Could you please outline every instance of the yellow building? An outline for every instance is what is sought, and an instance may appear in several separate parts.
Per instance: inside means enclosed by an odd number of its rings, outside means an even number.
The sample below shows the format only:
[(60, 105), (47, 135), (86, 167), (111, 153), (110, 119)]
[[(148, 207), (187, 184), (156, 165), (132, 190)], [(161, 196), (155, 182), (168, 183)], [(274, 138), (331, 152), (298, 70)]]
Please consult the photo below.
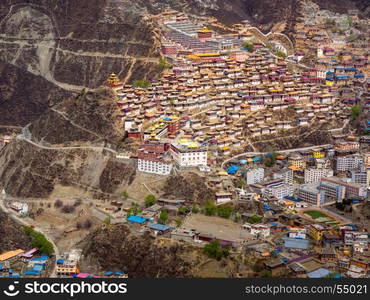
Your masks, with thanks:
[(316, 224), (311, 224), (308, 229), (308, 235), (317, 242), (320, 242), (322, 239), (323, 235), (326, 230), (322, 225)]
[(106, 81), (105, 83), (107, 86), (114, 87), (120, 85), (121, 82), (120, 81), (118, 77), (115, 73), (112, 73)]
[(317, 159), (322, 158), (326, 157), (325, 156), (325, 153), (321, 151), (313, 151), (313, 157)]
[(300, 155), (294, 155), (290, 157), (289, 158), (289, 165), (295, 167), (295, 168), (304, 169), (306, 168), (306, 160)]

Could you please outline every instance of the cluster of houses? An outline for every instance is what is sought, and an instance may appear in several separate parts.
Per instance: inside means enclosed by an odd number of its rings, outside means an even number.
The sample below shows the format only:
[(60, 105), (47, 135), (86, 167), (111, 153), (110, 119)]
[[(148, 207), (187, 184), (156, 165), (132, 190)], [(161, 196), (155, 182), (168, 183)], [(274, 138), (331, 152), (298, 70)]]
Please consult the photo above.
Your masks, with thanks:
[(51, 259), (47, 255), (43, 255), (39, 253), (38, 249), (34, 248), (27, 251), (20, 249), (13, 250), (0, 254), (0, 278), (38, 278), (47, 277), (49, 267), (51, 263)]
[[(243, 149), (246, 145), (246, 137), (257, 137), (276, 134), (280, 131), (306, 127), (321, 123), (329, 123), (333, 124), (339, 120), (340, 125), (349, 118), (351, 106), (360, 102), (358, 94), (347, 84), (363, 86), (369, 70), (369, 64), (366, 55), (362, 56), (352, 53), (331, 53), (327, 48), (323, 49), (315, 67), (303, 69), (298, 73), (289, 66), (289, 62), (272, 54), (264, 43), (254, 42), (254, 52), (243, 48), (243, 43), (250, 35), (247, 30), (237, 37), (221, 36), (208, 28), (192, 22), (182, 14), (171, 14), (161, 21), (163, 54), (172, 65), (160, 79), (149, 83), (145, 86), (123, 84), (115, 74), (111, 74), (105, 84), (115, 90), (119, 98), (118, 104), (128, 137), (141, 144), (135, 160), (139, 171), (162, 175), (169, 175), (175, 167), (204, 167), (213, 162), (216, 157), (221, 157)], [(282, 120), (275, 112), (289, 110), (287, 118)], [(333, 58), (333, 55), (342, 57), (343, 65)]]

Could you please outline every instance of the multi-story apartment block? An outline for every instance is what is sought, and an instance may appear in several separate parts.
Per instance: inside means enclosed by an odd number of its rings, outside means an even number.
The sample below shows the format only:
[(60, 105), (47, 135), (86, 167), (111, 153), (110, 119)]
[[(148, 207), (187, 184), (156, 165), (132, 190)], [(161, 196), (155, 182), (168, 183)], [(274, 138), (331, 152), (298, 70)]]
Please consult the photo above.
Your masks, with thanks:
[(245, 176), (247, 185), (248, 184), (254, 184), (262, 182), (264, 178), (264, 168), (253, 168), (255, 169), (250, 169), (246, 171)]
[(348, 171), (352, 169), (358, 168), (360, 164), (363, 161), (361, 156), (357, 155), (348, 155), (346, 156), (341, 156), (337, 157), (337, 162), (336, 167), (337, 171)]
[(316, 182), (320, 181), (322, 177), (329, 177), (333, 176), (333, 170), (329, 169), (323, 169), (309, 168), (304, 170), (304, 182), (307, 183)]
[(285, 184), (293, 184), (293, 171), (289, 169), (284, 169), (274, 173), (273, 175), (273, 179), (283, 179)]
[(324, 191), (320, 190), (320, 184), (315, 182), (307, 184), (305, 184), (301, 185), (298, 190), (298, 198), (305, 202), (312, 204), (316, 206), (320, 206), (324, 204), (325, 202), (325, 195)]

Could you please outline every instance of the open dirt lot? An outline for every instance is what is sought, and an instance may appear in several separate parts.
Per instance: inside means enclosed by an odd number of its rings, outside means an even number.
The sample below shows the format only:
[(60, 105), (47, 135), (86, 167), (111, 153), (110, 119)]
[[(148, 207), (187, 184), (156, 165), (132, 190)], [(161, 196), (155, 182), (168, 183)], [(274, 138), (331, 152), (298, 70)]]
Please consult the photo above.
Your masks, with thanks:
[(218, 217), (211, 216), (207, 216), (200, 214), (193, 214), (186, 219), (183, 224), (183, 227), (191, 229), (204, 233), (208, 233), (212, 234), (217, 238), (231, 241), (244, 240), (249, 240), (253, 237), (245, 231), (240, 225), (230, 220)]

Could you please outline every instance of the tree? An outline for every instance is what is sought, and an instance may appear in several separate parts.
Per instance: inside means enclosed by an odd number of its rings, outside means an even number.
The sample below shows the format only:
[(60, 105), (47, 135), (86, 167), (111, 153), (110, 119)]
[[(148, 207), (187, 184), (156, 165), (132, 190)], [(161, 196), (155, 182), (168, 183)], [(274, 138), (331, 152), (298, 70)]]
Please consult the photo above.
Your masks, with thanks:
[(254, 50), (254, 46), (253, 44), (248, 42), (244, 42), (242, 45), (242, 47), (246, 49), (250, 52), (253, 52)]
[(64, 205), (61, 210), (62, 212), (67, 214), (72, 213), (75, 211), (75, 207), (71, 205)]
[(287, 55), (282, 51), (280, 50), (279, 51), (278, 50), (276, 54), (278, 57), (285, 58), (286, 58)]
[(46, 239), (46, 237), (42, 234), (38, 232), (37, 232), (30, 227), (24, 227), (24, 232), (25, 230), (26, 235), (30, 236), (32, 240), (32, 245), (34, 248), (38, 248), (39, 250), (42, 254), (51, 255), (54, 253), (54, 248), (52, 243)]
[(234, 222), (238, 223), (238, 221), (239, 223), (241, 219), (241, 215), (238, 213), (236, 213), (234, 217)]
[(208, 256), (215, 259), (220, 260), (224, 257), (230, 256), (229, 255), (230, 251), (229, 247), (222, 247), (218, 241), (214, 241), (205, 245), (204, 249), (204, 253)]
[(279, 155), (276, 153), (273, 153), (266, 155), (264, 161), (265, 165), (268, 167), (272, 167), (276, 162), (276, 157)]
[(180, 219), (176, 220), (175, 221), (177, 227), (181, 227), (182, 223), (182, 220), (178, 220)]
[(354, 105), (351, 109), (351, 114), (352, 120), (356, 120), (359, 115), (361, 114), (362, 110), (361, 106), (359, 105)]
[(168, 62), (166, 59), (167, 58), (160, 58), (159, 61), (158, 66), (160, 70), (161, 71), (165, 71), (163, 70), (168, 69), (172, 67), (173, 66), (169, 63)]
[(261, 275), (262, 278), (269, 278), (273, 277), (272, 274), (272, 272), (270, 271), (264, 271)]
[(128, 192), (125, 190), (124, 190), (121, 195), (124, 200), (128, 200), (129, 196)]
[(239, 178), (236, 182), (235, 186), (240, 189), (244, 188), (246, 184), (244, 180), (241, 178)]
[(110, 225), (111, 221), (111, 218), (110, 217), (106, 217), (103, 222), (104, 224), (109, 225)]
[(184, 206), (180, 206), (178, 209), (179, 214), (184, 215), (188, 213), (189, 213), (190, 209), (188, 207)]
[(229, 205), (221, 205), (223, 206), (218, 206), (217, 208), (217, 212), (218, 216), (219, 216), (223, 218), (228, 218), (226, 219), (230, 218), (231, 215), (233, 211), (233, 207)]
[(347, 20), (349, 27), (352, 27), (353, 23), (353, 20), (351, 16), (350, 15), (347, 19)]
[(54, 207), (59, 208), (63, 206), (63, 202), (62, 201), (58, 199), (58, 200), (55, 201), (54, 206)]
[(148, 80), (144, 79), (138, 79), (134, 81), (134, 86), (140, 88), (147, 88), (151, 86), (151, 84)]
[(335, 25), (335, 20), (333, 19), (326, 19), (325, 21), (325, 25), (331, 25), (329, 26)]
[(208, 201), (205, 202), (204, 208), (205, 214), (210, 216), (215, 215), (217, 211), (217, 207), (213, 202), (208, 200)]
[(149, 207), (155, 204), (157, 200), (155, 196), (152, 194), (148, 194), (150, 195), (147, 195), (144, 201), (146, 207)]
[(248, 223), (253, 224), (259, 223), (262, 219), (262, 217), (257, 215), (252, 215), (254, 216), (250, 216), (247, 220)]
[(140, 211), (140, 209), (137, 203), (133, 202), (131, 204), (131, 208), (129, 209), (127, 213), (127, 217), (134, 216), (136, 216)]
[(163, 224), (165, 224), (167, 221), (169, 217), (169, 215), (167, 211), (165, 210), (163, 211), (162, 211), (158, 220), (158, 223)]
[(199, 213), (199, 207), (195, 204), (193, 204), (192, 209), (192, 213)]

